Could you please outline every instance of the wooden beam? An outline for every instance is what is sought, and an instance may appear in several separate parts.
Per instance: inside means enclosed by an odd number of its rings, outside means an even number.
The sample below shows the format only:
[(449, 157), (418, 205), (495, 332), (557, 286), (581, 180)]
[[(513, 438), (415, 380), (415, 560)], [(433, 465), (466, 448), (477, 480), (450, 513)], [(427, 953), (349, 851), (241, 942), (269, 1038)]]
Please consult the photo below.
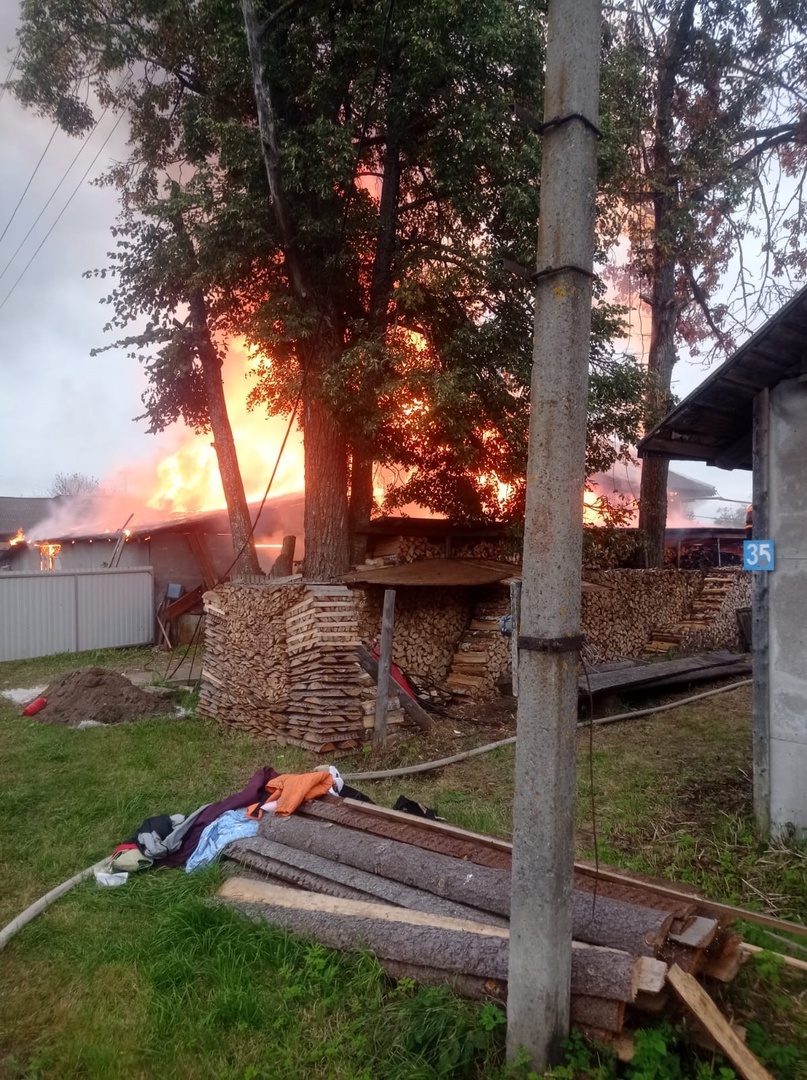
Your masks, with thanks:
[(385, 589), (383, 606), (380, 653), (378, 670), (376, 709), (373, 736), (373, 745), (375, 749), (385, 749), (387, 744), (387, 716), (391, 666), (395, 600), (395, 589)]
[(667, 979), (678, 997), (700, 1025), (702, 1025), (744, 1080), (774, 1080), (771, 1074), (767, 1071), (734, 1030), (710, 997), (693, 976), (689, 975), (674, 964), (669, 969)]

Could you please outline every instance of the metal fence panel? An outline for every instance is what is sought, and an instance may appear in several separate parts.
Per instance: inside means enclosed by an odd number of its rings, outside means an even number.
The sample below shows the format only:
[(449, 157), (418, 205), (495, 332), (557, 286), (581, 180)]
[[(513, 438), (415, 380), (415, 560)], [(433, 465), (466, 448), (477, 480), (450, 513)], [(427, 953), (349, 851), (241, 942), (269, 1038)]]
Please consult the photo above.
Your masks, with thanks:
[(96, 648), (116, 647), (152, 643), (154, 622), (153, 575), (150, 567), (146, 568), (71, 572), (11, 573), (0, 574), (0, 662)]
[(104, 571), (76, 576), (78, 617), (78, 650), (130, 645), (151, 642), (153, 636), (154, 616), (154, 588), (151, 570), (144, 572), (128, 572)]

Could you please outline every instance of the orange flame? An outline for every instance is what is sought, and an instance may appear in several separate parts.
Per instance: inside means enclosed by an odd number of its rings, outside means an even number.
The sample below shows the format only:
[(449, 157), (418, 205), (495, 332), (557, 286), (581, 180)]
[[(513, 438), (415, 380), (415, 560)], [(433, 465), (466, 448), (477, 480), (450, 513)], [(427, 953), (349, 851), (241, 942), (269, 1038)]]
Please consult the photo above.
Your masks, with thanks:
[(8, 544), (13, 547), (17, 545), (27, 543), (28, 541), (22, 529), (20, 527), (14, 537), (12, 537)]
[(40, 552), (40, 569), (43, 571), (53, 571), (55, 568), (55, 558), (59, 555), (61, 548), (61, 544), (57, 543), (43, 542), (36, 545)]
[[(249, 411), (245, 402), (252, 385), (247, 381), (261, 360), (260, 355), (250, 351), (243, 342), (230, 342), (224, 366), (225, 395), (240, 468), (248, 501), (261, 500), (275, 464), (288, 421), (281, 417), (269, 417), (261, 410)], [(225, 502), (215, 448), (210, 434), (200, 435), (188, 432), (180, 448), (157, 464), (157, 485), (148, 500), (148, 505), (156, 509), (181, 512), (223, 509)], [(302, 435), (296, 426), (289, 435), (271, 491), (274, 496), (302, 491), (304, 475)]]

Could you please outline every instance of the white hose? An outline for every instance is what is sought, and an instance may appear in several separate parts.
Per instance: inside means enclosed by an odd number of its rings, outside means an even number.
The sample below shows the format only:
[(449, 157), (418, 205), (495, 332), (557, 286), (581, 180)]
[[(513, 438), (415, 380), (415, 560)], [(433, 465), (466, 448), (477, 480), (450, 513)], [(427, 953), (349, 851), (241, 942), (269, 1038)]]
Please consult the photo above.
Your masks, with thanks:
[(101, 870), (109, 866), (109, 856), (105, 859), (83, 870), (54, 888), (32, 904), (16, 917), (0, 931), (0, 952), (14, 935), (74, 886), (94, 874), (96, 870)]
[[(449, 757), (412, 766), (362, 773), (343, 773), (343, 778), (347, 781), (361, 781), (378, 780), (430, 771), (469, 759), (515, 743), (516, 737), (512, 737), (471, 749)], [(683, 699), (657, 706), (635, 711), (611, 715), (580, 722), (578, 728), (586, 728), (592, 725), (602, 725), (636, 718), (673, 709), (750, 684), (753, 679), (745, 679), (732, 684), (720, 687)]]

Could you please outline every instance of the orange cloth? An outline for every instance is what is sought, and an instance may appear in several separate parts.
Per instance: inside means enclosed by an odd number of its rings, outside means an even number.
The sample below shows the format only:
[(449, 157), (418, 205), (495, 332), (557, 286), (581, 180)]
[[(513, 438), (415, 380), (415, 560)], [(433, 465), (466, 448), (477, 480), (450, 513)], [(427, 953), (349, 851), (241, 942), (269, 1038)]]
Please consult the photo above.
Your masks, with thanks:
[[(314, 772), (303, 774), (283, 774), (275, 777), (267, 783), (268, 801), (278, 800), (278, 804), (274, 812), (277, 816), (287, 816), (294, 812), (302, 802), (327, 794), (333, 785), (334, 779), (330, 772)], [(248, 817), (260, 817), (259, 809), (260, 803), (248, 808)]]

